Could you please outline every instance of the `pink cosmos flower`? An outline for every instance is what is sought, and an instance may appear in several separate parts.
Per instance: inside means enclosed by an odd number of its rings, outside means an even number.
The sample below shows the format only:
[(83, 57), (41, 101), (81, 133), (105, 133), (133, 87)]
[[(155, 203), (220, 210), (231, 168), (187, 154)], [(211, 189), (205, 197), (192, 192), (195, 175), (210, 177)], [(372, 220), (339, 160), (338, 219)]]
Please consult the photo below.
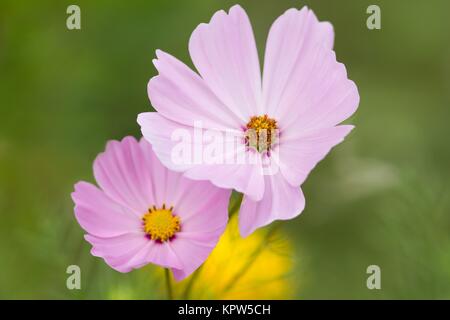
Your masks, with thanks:
[(200, 266), (208, 256), (218, 241), (226, 226), (228, 218), (227, 208), (230, 192), (216, 187), (206, 181), (192, 181), (177, 173), (169, 171), (159, 162), (148, 143), (143, 139), (139, 142), (131, 137), (126, 137), (121, 142), (112, 141), (107, 144), (106, 151), (97, 157), (94, 164), (94, 175), (101, 189), (87, 182), (80, 182), (75, 185), (75, 191), (72, 195), (75, 205), (75, 216), (82, 228), (88, 233), (85, 238), (93, 247), (90, 253), (104, 259), (107, 264), (117, 271), (127, 272), (151, 263), (171, 269), (177, 281), (185, 278)]
[[(355, 112), (359, 103), (359, 95), (356, 85), (348, 79), (345, 66), (337, 61), (333, 50), (334, 34), (331, 24), (327, 22), (319, 22), (313, 12), (305, 7), (301, 10), (289, 9), (275, 21), (270, 30), (267, 40), (262, 77), (254, 38), (250, 22), (244, 10), (239, 6), (233, 6), (228, 13), (222, 11), (216, 12), (208, 24), (200, 24), (194, 31), (189, 42), (189, 52), (199, 75), (172, 56), (159, 50), (154, 63), (160, 74), (148, 83), (148, 93), (152, 104), (158, 113), (140, 113), (138, 120), (145, 138), (152, 143), (155, 152), (164, 165), (173, 170), (182, 171), (189, 179), (208, 180), (219, 187), (235, 189), (245, 195), (240, 210), (239, 228), (243, 237), (277, 219), (292, 219), (304, 210), (305, 200), (300, 186), (319, 161), (352, 130), (353, 126), (339, 124)], [(201, 122), (204, 128), (232, 132), (241, 137), (241, 142), (246, 148), (236, 148), (234, 156), (245, 151), (253, 161), (244, 163), (174, 163), (172, 152), (176, 144), (171, 134), (181, 128), (194, 136), (195, 122)], [(248, 143), (248, 133), (250, 129), (257, 133), (256, 147)], [(277, 131), (276, 137), (261, 133), (264, 129)], [(273, 170), (268, 175), (264, 169), (267, 162)], [(192, 147), (198, 147), (198, 141), (192, 140)], [(266, 148), (259, 148), (260, 142), (265, 142)], [(231, 153), (225, 153), (224, 158), (228, 159)]]

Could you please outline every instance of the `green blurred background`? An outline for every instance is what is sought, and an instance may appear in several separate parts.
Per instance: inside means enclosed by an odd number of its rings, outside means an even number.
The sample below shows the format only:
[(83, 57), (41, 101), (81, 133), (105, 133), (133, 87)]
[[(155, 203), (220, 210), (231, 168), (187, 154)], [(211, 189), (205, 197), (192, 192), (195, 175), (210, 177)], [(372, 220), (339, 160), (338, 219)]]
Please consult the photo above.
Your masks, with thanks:
[[(113, 271), (101, 260), (90, 255), (90, 247), (83, 239), (83, 233), (74, 218), (70, 195), (74, 183), (81, 179), (93, 182), (92, 162), (108, 140), (140, 135), (135, 115), (151, 108), (146, 92), (147, 82), (156, 72), (152, 64), (155, 49), (161, 48), (191, 65), (187, 49), (190, 32), (201, 22), (207, 22), (215, 11), (239, 3), (246, 9), (252, 22), (260, 53), (262, 53), (269, 27), (273, 20), (290, 7), (310, 6), (321, 20), (332, 21), (336, 34), (335, 48), (338, 60), (345, 63), (350, 77), (358, 85), (361, 97), (360, 108), (349, 122), (356, 124), (356, 130), (315, 169), (303, 187), (307, 200), (306, 210), (298, 219), (279, 224), (284, 235), (292, 244), (292, 254), (295, 264), (291, 277), (295, 289), (290, 298), (308, 299), (351, 298), (369, 299), (450, 298), (450, 151), (449, 147), (450, 93), (450, 2), (443, 0), (426, 1), (328, 0), (295, 1), (265, 0), (231, 1), (216, 0), (174, 1), (31, 1), (1, 0), (0, 9), (0, 298), (82, 299), (133, 298), (164, 298), (159, 280), (151, 266), (125, 275)], [(66, 27), (66, 9), (69, 4), (78, 4), (81, 8), (82, 30), (69, 31)], [(66, 266), (78, 264), (82, 271), (82, 291), (66, 289)], [(379, 4), (382, 15), (382, 29), (370, 31), (366, 26), (366, 8), (371, 4)], [(382, 274), (382, 290), (368, 290), (366, 268), (373, 264), (380, 265)]]

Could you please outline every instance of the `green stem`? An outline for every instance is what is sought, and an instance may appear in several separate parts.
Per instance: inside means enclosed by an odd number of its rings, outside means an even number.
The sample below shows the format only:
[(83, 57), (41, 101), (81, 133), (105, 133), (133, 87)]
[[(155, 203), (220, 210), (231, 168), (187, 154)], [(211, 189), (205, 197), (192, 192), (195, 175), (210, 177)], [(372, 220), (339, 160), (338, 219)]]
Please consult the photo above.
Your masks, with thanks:
[(242, 201), (243, 195), (234, 191), (233, 192), (232, 200), (234, 200), (235, 201), (230, 201), (230, 204), (228, 209), (229, 213), (229, 217), (231, 220), (231, 217), (237, 213)]
[(167, 291), (167, 296), (168, 300), (173, 300), (173, 294), (171, 282), (170, 275), (170, 271), (167, 267), (165, 270), (165, 279)]

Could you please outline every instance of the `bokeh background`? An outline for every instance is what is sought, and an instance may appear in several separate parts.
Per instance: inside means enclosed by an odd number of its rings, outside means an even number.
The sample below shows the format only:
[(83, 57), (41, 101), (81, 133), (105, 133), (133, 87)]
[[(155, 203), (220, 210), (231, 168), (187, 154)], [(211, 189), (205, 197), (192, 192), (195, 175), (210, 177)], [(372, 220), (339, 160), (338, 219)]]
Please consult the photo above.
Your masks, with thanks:
[[(356, 130), (315, 169), (303, 186), (307, 199), (306, 210), (295, 220), (276, 224), (276, 231), (263, 229), (246, 242), (240, 240), (231, 224), (227, 234), (194, 284), (179, 284), (175, 290), (180, 297), (187, 291), (192, 298), (380, 299), (450, 299), (450, 127), (450, 2), (443, 0), (426, 1), (330, 0), (270, 0), (226, 1), (222, 0), (50, 1), (1, 0), (0, 9), (0, 298), (79, 299), (149, 299), (166, 297), (161, 269), (151, 266), (126, 274), (117, 273), (89, 253), (90, 247), (83, 239), (83, 232), (74, 219), (71, 195), (74, 183), (81, 179), (93, 182), (92, 162), (108, 140), (140, 135), (135, 115), (151, 108), (146, 93), (146, 83), (156, 72), (152, 64), (155, 49), (160, 48), (191, 64), (187, 49), (190, 33), (199, 23), (208, 21), (215, 11), (239, 3), (246, 9), (252, 21), (259, 49), (262, 54), (269, 27), (274, 19), (290, 7), (310, 6), (321, 20), (332, 21), (336, 34), (335, 48), (339, 61), (345, 62), (350, 78), (357, 83), (361, 97), (360, 109), (348, 122), (356, 124)], [(66, 8), (70, 3), (81, 6), (82, 30), (69, 31), (66, 27)], [(82, 291), (66, 289), (66, 267), (73, 264), (80, 265), (82, 272)], [(371, 4), (379, 4), (382, 15), (382, 29), (370, 31), (366, 26), (366, 9)], [(366, 268), (373, 264), (381, 266), (382, 290), (368, 290)]]

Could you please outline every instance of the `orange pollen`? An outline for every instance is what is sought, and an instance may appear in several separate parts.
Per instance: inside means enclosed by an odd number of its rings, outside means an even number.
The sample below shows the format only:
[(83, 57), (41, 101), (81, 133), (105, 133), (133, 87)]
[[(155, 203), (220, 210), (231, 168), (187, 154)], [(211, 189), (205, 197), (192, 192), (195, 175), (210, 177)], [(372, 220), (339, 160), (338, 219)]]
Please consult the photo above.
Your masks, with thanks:
[(261, 116), (253, 116), (247, 124), (245, 134), (245, 142), (247, 146), (255, 148), (258, 152), (269, 151), (275, 142), (276, 140), (276, 131), (278, 128), (276, 119), (269, 118), (267, 114)]
[(167, 241), (173, 238), (177, 232), (179, 232), (181, 228), (180, 224), (181, 224), (180, 218), (172, 213), (174, 207), (167, 208), (165, 204), (163, 204), (162, 208), (158, 209), (154, 206), (149, 209), (147, 213), (144, 214), (142, 218), (144, 226), (144, 230), (147, 235), (153, 240), (161, 242)]

